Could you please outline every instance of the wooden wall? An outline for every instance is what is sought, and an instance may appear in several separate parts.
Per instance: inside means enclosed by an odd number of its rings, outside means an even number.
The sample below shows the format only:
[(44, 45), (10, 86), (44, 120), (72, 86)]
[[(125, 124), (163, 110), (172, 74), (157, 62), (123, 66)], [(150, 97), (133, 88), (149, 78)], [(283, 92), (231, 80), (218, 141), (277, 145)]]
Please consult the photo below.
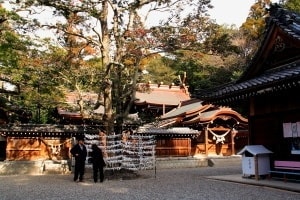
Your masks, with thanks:
[(283, 138), (283, 123), (290, 122), (296, 122), (300, 121), (300, 99), (299, 95), (296, 95), (298, 91), (296, 90), (291, 91), (280, 94), (280, 92), (275, 95), (266, 96), (262, 97), (256, 97), (251, 100), (250, 107), (249, 127), (250, 129), (250, 144), (259, 144), (263, 145), (274, 153), (271, 156), (275, 159), (300, 159), (300, 155), (291, 155), (290, 138)]
[(56, 138), (51, 139), (31, 138), (19, 138), (7, 137), (6, 156), (6, 160), (28, 160), (26, 161), (34, 160), (55, 160), (68, 159), (69, 157), (70, 144), (69, 140)]
[(196, 138), (190, 139), (192, 138), (175, 138), (171, 137), (167, 138), (156, 138), (156, 157), (164, 157), (168, 156), (173, 157), (182, 157), (200, 155), (214, 155), (229, 156), (234, 154), (245, 146), (249, 144), (248, 137), (248, 131), (244, 132), (238, 133), (234, 140), (235, 152), (232, 152), (232, 146), (231, 135), (230, 133), (226, 136), (224, 144), (220, 143), (216, 144), (216, 141), (214, 140), (212, 135), (208, 134), (207, 151), (209, 152), (206, 152), (205, 134), (202, 134)]
[(160, 157), (169, 156), (180, 156), (184, 157), (187, 156), (191, 156), (191, 139), (189, 138), (159, 138), (157, 139), (156, 148), (156, 156)]

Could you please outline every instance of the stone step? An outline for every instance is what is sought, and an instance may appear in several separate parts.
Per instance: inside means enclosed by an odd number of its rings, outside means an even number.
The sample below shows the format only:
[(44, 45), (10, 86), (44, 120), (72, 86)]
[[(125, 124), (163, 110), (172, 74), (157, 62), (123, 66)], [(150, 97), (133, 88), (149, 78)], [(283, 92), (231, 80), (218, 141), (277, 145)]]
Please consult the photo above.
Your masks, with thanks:
[(206, 158), (202, 158), (184, 157), (169, 157), (167, 158), (156, 158), (156, 168), (158, 169), (177, 168), (189, 168), (202, 167), (206, 167), (208, 166), (208, 162)]
[(42, 174), (66, 174), (71, 172), (70, 166), (67, 160), (54, 161), (52, 160), (47, 160), (42, 163), (44, 164)]
[[(47, 161), (6, 161), (0, 162), (0, 175), (26, 174), (36, 175), (47, 174), (65, 174), (72, 173), (73, 170), (71, 164), (67, 160), (59, 161), (45, 160)], [(242, 158), (238, 156), (212, 156), (204, 157), (206, 156), (198, 157), (176, 157), (156, 158), (155, 165), (156, 169), (181, 168), (187, 168), (208, 167), (206, 166), (215, 167), (237, 166), (241, 166)], [(92, 172), (91, 165), (86, 165), (86, 172)]]
[(0, 174), (3, 175), (26, 174), (34, 175), (41, 174), (43, 170), (43, 161), (2, 161), (4, 162), (0, 162)]
[(206, 159), (208, 159), (208, 166), (215, 167), (219, 167), (236, 166), (242, 166), (242, 157), (238, 155), (234, 155), (232, 156), (210, 156)]

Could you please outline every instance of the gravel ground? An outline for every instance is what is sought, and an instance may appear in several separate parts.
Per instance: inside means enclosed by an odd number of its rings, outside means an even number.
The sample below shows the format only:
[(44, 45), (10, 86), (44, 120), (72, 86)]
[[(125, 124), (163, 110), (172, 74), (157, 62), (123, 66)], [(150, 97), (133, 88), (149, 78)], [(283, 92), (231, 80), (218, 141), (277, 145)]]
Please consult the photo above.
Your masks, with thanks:
[(251, 200), (259, 200), (264, 199), (269, 200), (296, 199), (300, 199), (300, 193), (296, 193), (267, 187), (241, 184), (232, 182), (219, 181), (205, 178), (208, 176), (238, 174), (242, 173), (240, 167), (203, 167), (199, 168), (167, 169), (142, 171), (134, 174), (132, 176), (127, 174), (123, 176), (114, 174), (113, 177), (108, 175), (103, 183), (93, 183), (90, 172), (86, 174), (85, 182), (79, 183), (72, 182), (73, 174), (63, 175), (42, 175), (36, 176), (24, 175), (0, 176), (0, 200), (38, 200), (79, 199), (132, 200), (154, 200), (158, 199), (163, 200), (175, 200), (179, 199), (186, 200), (228, 200)]

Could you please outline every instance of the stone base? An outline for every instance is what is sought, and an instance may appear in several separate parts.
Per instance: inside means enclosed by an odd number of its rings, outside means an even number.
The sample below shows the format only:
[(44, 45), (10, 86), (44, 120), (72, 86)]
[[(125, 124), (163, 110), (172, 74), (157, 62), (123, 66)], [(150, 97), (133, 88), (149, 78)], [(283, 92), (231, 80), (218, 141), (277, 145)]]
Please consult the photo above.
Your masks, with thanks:
[(236, 166), (242, 166), (242, 157), (239, 155), (233, 155), (231, 156), (210, 156), (206, 159), (208, 159), (208, 166), (213, 167), (219, 167)]
[[(56, 174), (68, 174), (72, 173), (73, 169), (71, 166), (71, 162), (67, 160), (53, 161), (55, 160), (45, 160), (43, 161), (6, 161), (0, 162), (0, 175), (30, 174), (31, 175)], [(156, 169), (181, 168), (186, 168), (209, 167), (207, 166), (214, 167), (239, 166), (241, 166), (241, 156), (235, 155), (237, 156), (214, 156), (182, 157), (174, 157), (156, 158), (156, 164), (155, 162)], [(86, 165), (86, 172), (92, 172), (91, 165)]]
[(5, 175), (26, 174), (33, 175), (52, 174), (63, 174), (70, 173), (70, 170), (69, 165), (67, 160), (57, 161), (47, 160), (45, 161), (42, 160), (38, 161), (6, 161), (0, 162), (0, 175)]

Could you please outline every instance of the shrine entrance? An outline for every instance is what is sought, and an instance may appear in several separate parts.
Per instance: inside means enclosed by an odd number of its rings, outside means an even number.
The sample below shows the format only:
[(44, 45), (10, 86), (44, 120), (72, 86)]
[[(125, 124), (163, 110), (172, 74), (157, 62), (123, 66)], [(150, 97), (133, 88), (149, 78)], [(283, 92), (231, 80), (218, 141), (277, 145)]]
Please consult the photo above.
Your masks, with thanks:
[(233, 155), (235, 154), (233, 138), (234, 138), (233, 133), (234, 135), (234, 129), (221, 127), (217, 127), (211, 128), (207, 127), (206, 142), (207, 154), (209, 152), (214, 153), (217, 155)]

